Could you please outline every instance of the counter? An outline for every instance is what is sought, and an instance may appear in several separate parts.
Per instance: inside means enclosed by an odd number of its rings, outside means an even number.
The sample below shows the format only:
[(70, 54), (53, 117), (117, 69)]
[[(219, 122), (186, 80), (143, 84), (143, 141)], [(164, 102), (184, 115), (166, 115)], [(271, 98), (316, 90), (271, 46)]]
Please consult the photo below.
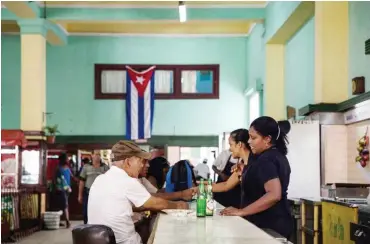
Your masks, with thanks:
[(301, 198), (301, 236), (302, 244), (321, 244), (322, 242), (321, 234), (322, 230), (321, 217), (322, 210), (321, 209), (321, 199), (317, 198)]
[[(148, 244), (165, 244), (200, 243), (204, 244), (208, 243), (217, 244), (238, 244), (242, 243), (257, 244), (280, 244), (280, 242), (257, 227), (249, 222), (239, 217), (229, 216), (221, 216), (219, 213), (224, 207), (217, 203), (214, 217), (198, 218), (196, 216), (178, 217), (159, 213), (151, 235), (148, 241)], [(195, 203), (193, 202), (190, 206), (191, 209), (195, 209)]]
[(350, 227), (351, 223), (358, 223), (358, 205), (340, 201), (336, 201), (335, 199), (322, 199), (322, 216), (323, 244), (340, 243), (352, 243), (350, 233)]

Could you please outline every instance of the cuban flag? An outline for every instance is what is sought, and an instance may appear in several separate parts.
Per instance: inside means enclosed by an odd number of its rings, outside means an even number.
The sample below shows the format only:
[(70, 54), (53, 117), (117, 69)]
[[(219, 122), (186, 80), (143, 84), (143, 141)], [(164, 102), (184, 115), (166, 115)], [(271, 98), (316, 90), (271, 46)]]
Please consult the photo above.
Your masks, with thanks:
[(126, 88), (126, 136), (128, 140), (146, 139), (151, 137), (152, 128), (154, 111), (154, 80), (155, 66), (153, 66), (148, 69), (144, 71), (140, 72), (134, 70), (130, 67), (126, 66), (127, 71)]

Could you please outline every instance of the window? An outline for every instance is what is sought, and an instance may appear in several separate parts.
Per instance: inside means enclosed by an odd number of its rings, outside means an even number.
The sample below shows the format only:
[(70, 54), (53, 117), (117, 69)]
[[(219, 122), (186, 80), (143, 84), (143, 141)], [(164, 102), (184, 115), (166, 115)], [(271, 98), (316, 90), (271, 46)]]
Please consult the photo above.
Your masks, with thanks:
[(260, 96), (259, 92), (254, 92), (249, 98), (249, 124), (250, 124), (256, 119), (259, 117), (260, 117)]
[[(219, 65), (156, 65), (155, 76), (155, 99), (219, 99)], [(95, 64), (95, 99), (125, 99), (126, 89), (126, 65), (118, 64)], [(138, 71), (146, 69), (153, 65), (127, 65)]]

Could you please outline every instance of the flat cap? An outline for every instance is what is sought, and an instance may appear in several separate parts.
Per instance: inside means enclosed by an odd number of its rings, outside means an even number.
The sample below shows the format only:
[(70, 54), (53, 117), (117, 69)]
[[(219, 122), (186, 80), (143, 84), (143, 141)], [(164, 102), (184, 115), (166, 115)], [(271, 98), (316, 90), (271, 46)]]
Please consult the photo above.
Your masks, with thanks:
[(152, 154), (143, 150), (135, 143), (131, 141), (123, 140), (121, 140), (115, 144), (112, 148), (112, 161), (119, 161), (134, 156), (144, 159), (150, 159)]

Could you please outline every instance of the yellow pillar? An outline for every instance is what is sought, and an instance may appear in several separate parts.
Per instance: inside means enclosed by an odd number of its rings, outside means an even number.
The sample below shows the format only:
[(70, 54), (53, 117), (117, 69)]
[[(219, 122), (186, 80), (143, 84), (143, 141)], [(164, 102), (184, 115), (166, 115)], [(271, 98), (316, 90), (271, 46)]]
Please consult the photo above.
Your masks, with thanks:
[(329, 1), (319, 2), (315, 1), (315, 6), (315, 90), (315, 103), (337, 103), (348, 99), (348, 67), (349, 45), (349, 33), (348, 2), (327, 2)]
[(44, 118), (44, 114), (46, 110), (46, 41), (45, 37), (48, 30), (44, 27), (44, 22), (40, 21), (27, 20), (19, 23), (21, 30), (21, 129), (27, 131), (41, 131), (45, 123)]
[(265, 87), (265, 115), (272, 117), (277, 120), (281, 120), (286, 118), (285, 106), (284, 91), (284, 71), (285, 67), (284, 54), (285, 51), (284, 44), (266, 44), (266, 79), (264, 87)]

